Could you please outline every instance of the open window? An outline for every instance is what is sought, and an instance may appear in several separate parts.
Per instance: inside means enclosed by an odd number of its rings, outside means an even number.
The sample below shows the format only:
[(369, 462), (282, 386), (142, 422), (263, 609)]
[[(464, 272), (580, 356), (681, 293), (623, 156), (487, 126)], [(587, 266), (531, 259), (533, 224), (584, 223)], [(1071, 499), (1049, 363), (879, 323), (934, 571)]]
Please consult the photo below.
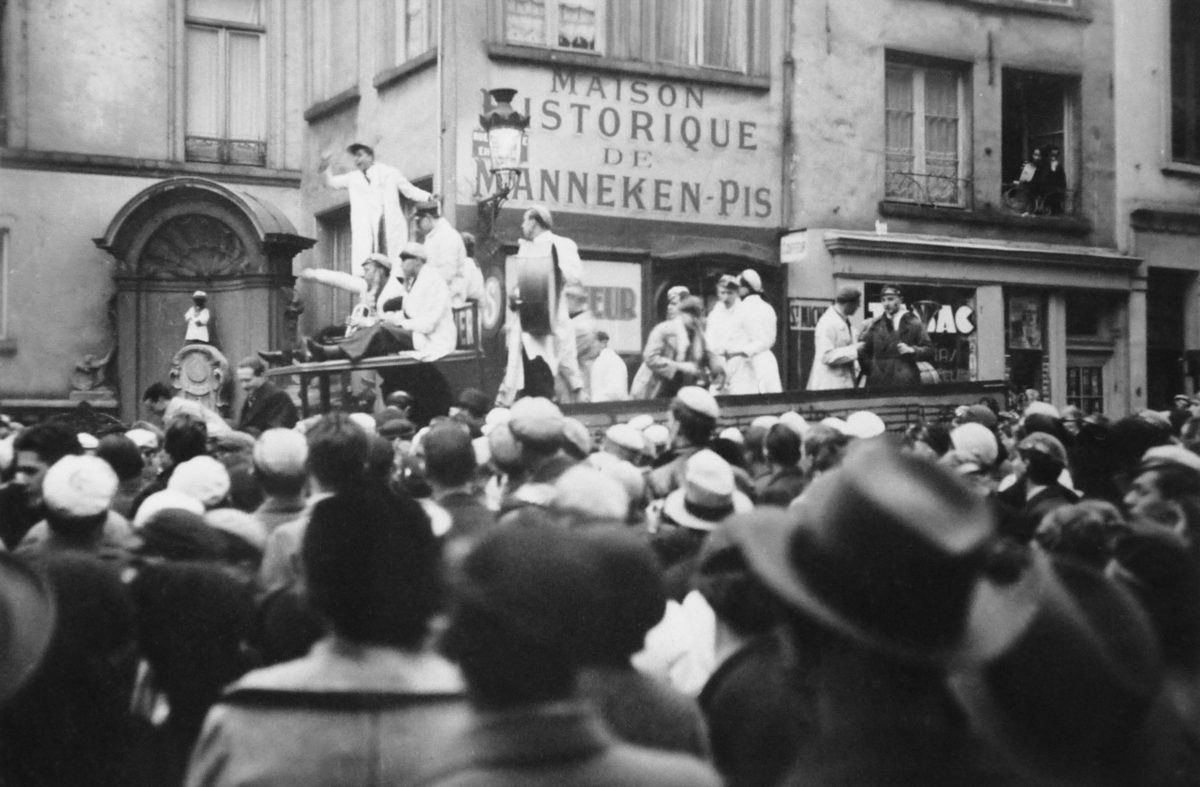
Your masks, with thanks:
[(1004, 204), (1013, 212), (1031, 216), (1071, 216), (1076, 214), (1079, 205), (1076, 112), (1078, 89), (1078, 77), (1004, 69), (1002, 86), (1002, 160)]

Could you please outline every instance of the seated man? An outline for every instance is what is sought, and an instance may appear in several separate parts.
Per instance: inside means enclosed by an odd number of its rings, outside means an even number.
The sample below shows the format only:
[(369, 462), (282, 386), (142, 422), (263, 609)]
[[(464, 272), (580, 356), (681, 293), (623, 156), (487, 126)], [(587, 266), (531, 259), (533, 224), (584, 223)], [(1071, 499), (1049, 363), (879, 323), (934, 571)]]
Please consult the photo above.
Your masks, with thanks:
[(424, 360), (435, 360), (454, 349), (457, 335), (453, 318), (448, 284), (438, 271), (426, 265), (426, 251), (420, 243), (407, 243), (400, 254), (402, 274), (409, 285), (399, 311), (387, 311), (388, 302), (381, 303), (377, 323), (363, 327), (334, 344), (320, 344), (308, 338), (307, 347), (316, 361), (340, 358), (355, 360), (415, 349)]

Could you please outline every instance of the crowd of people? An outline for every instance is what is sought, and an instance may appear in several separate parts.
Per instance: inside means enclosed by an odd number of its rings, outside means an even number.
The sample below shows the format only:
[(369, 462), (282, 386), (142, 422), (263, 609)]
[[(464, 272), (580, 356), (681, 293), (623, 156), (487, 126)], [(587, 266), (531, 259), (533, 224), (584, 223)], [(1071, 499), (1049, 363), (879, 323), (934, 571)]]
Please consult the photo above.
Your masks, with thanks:
[(590, 429), (544, 397), (525, 397), (502, 409), (475, 389), (421, 428), (411, 420), (412, 396), (397, 396), (378, 414), (332, 412), (285, 427), (211, 433), (187, 407), (100, 435), (80, 434), (53, 420), (27, 426), (0, 419), (0, 783), (17, 785), (590, 784), (704, 785), (843, 784), (1200, 784), (1200, 417), (1148, 411), (1113, 422), (1037, 401), (1015, 415), (982, 403), (958, 408), (952, 420), (892, 428), (871, 411), (809, 420), (796, 411), (731, 423), (709, 390), (683, 385), (662, 412)]

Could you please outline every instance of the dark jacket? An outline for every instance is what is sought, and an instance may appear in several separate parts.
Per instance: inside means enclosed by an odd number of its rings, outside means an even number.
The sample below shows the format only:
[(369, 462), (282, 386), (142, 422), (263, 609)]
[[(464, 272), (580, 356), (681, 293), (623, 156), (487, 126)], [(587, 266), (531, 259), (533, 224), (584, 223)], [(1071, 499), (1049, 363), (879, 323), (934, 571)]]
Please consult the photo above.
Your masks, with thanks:
[(1001, 534), (1021, 543), (1027, 543), (1033, 538), (1042, 519), (1049, 512), (1059, 507), (1076, 503), (1080, 500), (1078, 494), (1056, 482), (1042, 489), (1032, 497), (1026, 499), (1026, 487), (1022, 479), (996, 495), (1000, 510), (1000, 523), (998, 529)]
[[(901, 316), (898, 330), (894, 328), (886, 313), (877, 318), (866, 327), (861, 336), (863, 345), (859, 353), (859, 361), (870, 388), (920, 385), (921, 381), (917, 361), (929, 361), (933, 356), (933, 348), (924, 326), (918, 316), (911, 312), (904, 312)], [(907, 355), (901, 355), (897, 348), (900, 343), (905, 343), (914, 348), (915, 352)]]
[(759, 504), (786, 507), (798, 496), (802, 493), (806, 485), (806, 477), (803, 471), (797, 466), (788, 466), (760, 480), (757, 486), (757, 499)]
[(290, 396), (267, 380), (248, 397), (243, 407), (238, 429), (242, 431), (256, 430), (261, 432), (271, 428), (293, 428), (298, 420), (298, 412)]
[(615, 741), (592, 711), (583, 703), (563, 702), (490, 713), (479, 713), (468, 732), (460, 739), (443, 742), (447, 758), (438, 776), (424, 783), (430, 787), (481, 785), (500, 787), (504, 785), (575, 787), (595, 785), (630, 785), (696, 787), (719, 786), (719, 777), (708, 766), (693, 757), (628, 745)]

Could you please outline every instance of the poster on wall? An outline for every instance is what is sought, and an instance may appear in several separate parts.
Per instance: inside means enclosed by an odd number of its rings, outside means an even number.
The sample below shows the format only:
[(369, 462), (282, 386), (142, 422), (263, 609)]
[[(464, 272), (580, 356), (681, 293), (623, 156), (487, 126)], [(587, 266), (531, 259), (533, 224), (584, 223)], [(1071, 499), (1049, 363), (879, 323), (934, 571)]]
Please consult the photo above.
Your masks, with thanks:
[[(975, 290), (970, 288), (900, 283), (906, 308), (923, 318), (935, 353), (931, 362), (938, 373), (940, 382), (970, 381), (976, 379), (978, 369)], [(865, 317), (874, 318), (884, 313), (881, 297), (882, 282), (868, 282), (864, 285), (865, 303)]]
[(1008, 294), (1008, 347), (1014, 350), (1043, 350), (1042, 296), (1034, 294), (1026, 295)]
[[(583, 283), (588, 295), (588, 307), (593, 316), (597, 331), (605, 331), (610, 337), (608, 346), (617, 352), (640, 354), (642, 350), (642, 266), (637, 263), (583, 260)], [(505, 292), (511, 292), (517, 283), (517, 264), (518, 256), (506, 257), (505, 270)]]

